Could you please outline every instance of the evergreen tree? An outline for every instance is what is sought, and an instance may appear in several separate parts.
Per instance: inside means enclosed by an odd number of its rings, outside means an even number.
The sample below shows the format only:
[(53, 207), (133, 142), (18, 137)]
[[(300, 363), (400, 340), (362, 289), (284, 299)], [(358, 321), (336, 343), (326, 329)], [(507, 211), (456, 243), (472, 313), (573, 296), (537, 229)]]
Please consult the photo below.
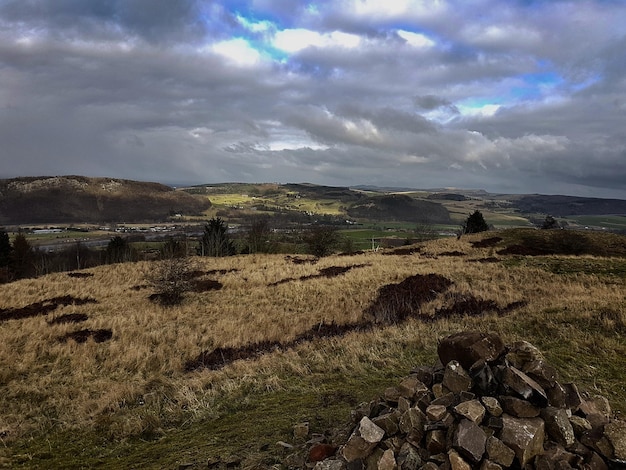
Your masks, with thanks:
[(10, 255), (9, 267), (14, 276), (19, 279), (31, 277), (35, 275), (35, 252), (23, 233), (19, 233), (15, 238), (13, 244), (13, 248)]
[(4, 230), (0, 230), (0, 268), (8, 266), (10, 261), (10, 256), (13, 249), (11, 245), (8, 233)]
[(129, 243), (126, 239), (119, 236), (115, 236), (108, 243), (105, 253), (105, 262), (110, 264), (113, 263), (118, 263), (132, 261), (134, 257), (133, 250)]
[(463, 225), (463, 233), (466, 234), (477, 233), (489, 230), (489, 227), (480, 211), (477, 210), (469, 216), (466, 220)]
[(198, 255), (203, 256), (221, 257), (234, 255), (236, 252), (234, 245), (228, 233), (227, 225), (220, 217), (210, 219), (204, 229), (204, 233), (197, 250)]

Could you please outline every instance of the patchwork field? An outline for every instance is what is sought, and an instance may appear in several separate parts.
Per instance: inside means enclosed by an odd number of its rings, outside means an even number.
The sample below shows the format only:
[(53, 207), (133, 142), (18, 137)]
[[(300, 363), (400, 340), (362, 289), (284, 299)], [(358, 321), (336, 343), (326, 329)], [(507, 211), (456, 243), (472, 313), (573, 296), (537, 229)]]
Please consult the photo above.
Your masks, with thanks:
[(357, 403), (371, 400), (417, 365), (434, 363), (437, 340), (453, 332), (471, 329), (496, 332), (508, 342), (524, 339), (538, 346), (566, 380), (607, 397), (616, 411), (626, 412), (626, 372), (622, 364), (626, 353), (626, 239), (615, 234), (517, 229), (423, 242), (417, 245), (316, 260), (305, 256), (245, 255), (226, 258), (191, 258), (189, 267), (194, 287), (179, 306), (163, 307), (148, 298), (155, 293), (148, 282), (157, 262), (130, 263), (99, 267), (77, 273), (62, 273), (0, 285), (0, 462), (5, 468), (207, 468), (207, 460), (223, 466), (250, 468), (280, 468), (290, 450), (276, 442), (294, 443), (293, 426), (306, 420), (314, 433), (329, 433), (345, 424)]

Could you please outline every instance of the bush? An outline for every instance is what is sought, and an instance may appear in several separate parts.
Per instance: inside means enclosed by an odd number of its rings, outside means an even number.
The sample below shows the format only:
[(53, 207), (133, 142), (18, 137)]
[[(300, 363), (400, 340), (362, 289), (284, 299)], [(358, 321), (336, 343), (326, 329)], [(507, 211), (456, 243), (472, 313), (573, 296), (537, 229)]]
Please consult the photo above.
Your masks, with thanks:
[(147, 277), (147, 280), (157, 292), (150, 298), (164, 305), (170, 306), (180, 304), (183, 299), (184, 293), (192, 289), (192, 278), (193, 266), (188, 257), (172, 257), (167, 259), (160, 261)]
[(469, 216), (463, 224), (462, 229), (462, 234), (467, 234), (483, 232), (489, 230), (489, 227), (480, 211), (477, 210)]
[(317, 226), (307, 231), (304, 235), (303, 240), (307, 246), (308, 252), (316, 257), (322, 257), (327, 256), (333, 253), (337, 247), (340, 241), (340, 237), (338, 231), (335, 227), (325, 226)]
[(236, 252), (234, 245), (228, 233), (226, 224), (220, 217), (210, 219), (205, 226), (203, 236), (197, 249), (198, 255), (203, 256), (221, 257), (234, 255)]

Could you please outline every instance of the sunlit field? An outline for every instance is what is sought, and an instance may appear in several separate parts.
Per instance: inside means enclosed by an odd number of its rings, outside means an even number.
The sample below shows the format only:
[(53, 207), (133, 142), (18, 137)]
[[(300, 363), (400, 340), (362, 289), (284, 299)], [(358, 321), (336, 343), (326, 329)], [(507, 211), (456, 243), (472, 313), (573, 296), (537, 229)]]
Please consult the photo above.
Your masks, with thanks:
[[(566, 378), (608, 397), (615, 410), (626, 412), (626, 373), (622, 364), (626, 351), (626, 243), (623, 237), (587, 239), (584, 247), (611, 247), (603, 254), (525, 256), (498, 254), (504, 247), (523, 241), (528, 230), (434, 240), (402, 249), (316, 259), (278, 255), (246, 255), (224, 258), (191, 258), (191, 268), (213, 288), (186, 293), (180, 306), (164, 307), (150, 300), (149, 274), (155, 270), (155, 261), (95, 267), (79, 278), (62, 273), (0, 285), (0, 412), (1, 462), (9, 467), (58, 468), (100, 465), (104, 468), (168, 468), (185, 461), (205, 461), (208, 456), (238, 453), (249, 468), (281, 459), (273, 442), (290, 440), (292, 425), (308, 420), (315, 432), (323, 432), (347, 421), (355, 404), (372, 398), (407, 374), (414, 365), (434, 363), (437, 340), (450, 333), (468, 329), (497, 332), (507, 341), (526, 339), (539, 347)], [(376, 323), (367, 312), (382, 286), (400, 282), (410, 276), (434, 273), (451, 281), (451, 286), (424, 304), (408, 319), (392, 324)], [(243, 359), (203, 368), (189, 365), (202, 353), (266, 344), (273, 346)], [(501, 306), (517, 305), (505, 313), (492, 310), (440, 315), (471, 297)], [(324, 338), (302, 339), (304, 334), (327, 324), (352, 325), (363, 321), (372, 327)], [(482, 248), (474, 243), (489, 238)]]

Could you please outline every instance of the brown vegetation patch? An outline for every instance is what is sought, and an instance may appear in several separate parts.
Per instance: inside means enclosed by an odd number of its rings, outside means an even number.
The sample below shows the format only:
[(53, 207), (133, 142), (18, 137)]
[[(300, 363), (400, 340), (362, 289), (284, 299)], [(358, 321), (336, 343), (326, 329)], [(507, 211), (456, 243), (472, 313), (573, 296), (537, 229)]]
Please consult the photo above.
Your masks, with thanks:
[(445, 252), (439, 253), (439, 256), (450, 257), (459, 257), (466, 256), (466, 253), (458, 251), (449, 251)]
[(94, 276), (94, 274), (93, 273), (81, 272), (70, 272), (66, 274), (69, 275), (67, 276), (74, 278), (89, 278)]
[(526, 305), (527, 301), (517, 301), (509, 304), (501, 308), (496, 301), (477, 298), (469, 293), (456, 300), (451, 306), (441, 308), (435, 310), (435, 315), (430, 320), (437, 320), (443, 318), (448, 318), (458, 316), (481, 316), (489, 312), (493, 312), (499, 315), (503, 315)]
[(288, 255), (284, 257), (285, 261), (290, 261), (294, 264), (300, 265), (303, 264), (315, 264), (319, 261), (318, 260), (317, 258), (308, 258), (296, 257)]
[(150, 286), (146, 284), (141, 284), (143, 285), (136, 285), (130, 288), (130, 289), (134, 291), (138, 291), (150, 288)]
[(215, 280), (207, 279), (200, 279), (202, 280), (197, 280), (193, 282), (191, 289), (192, 292), (200, 293), (209, 291), (214, 290), (220, 290), (224, 285), (220, 282)]
[(59, 316), (47, 322), (49, 325), (60, 324), (74, 323), (78, 323), (88, 320), (88, 314), (78, 313), (73, 313), (71, 314), (67, 314)]
[(486, 263), (496, 263), (500, 261), (500, 259), (495, 257), (488, 257), (484, 258), (472, 259), (466, 260), (467, 262)]
[(0, 309), (0, 322), (15, 319), (23, 319), (42, 315), (46, 315), (60, 306), (75, 305), (81, 305), (98, 302), (94, 299), (90, 298), (78, 298), (68, 295), (65, 296), (61, 296), (34, 303), (21, 308)]
[(536, 247), (521, 245), (512, 245), (497, 251), (497, 254), (502, 255), (510, 255), (533, 256), (540, 256), (548, 253), (544, 250)]
[(85, 343), (89, 338), (93, 338), (94, 342), (101, 343), (110, 340), (112, 337), (112, 331), (108, 329), (100, 329), (96, 330), (85, 329), (71, 332), (59, 338), (59, 341), (64, 342), (71, 339), (78, 343)]
[(288, 342), (270, 341), (264, 341), (257, 343), (236, 348), (220, 348), (210, 351), (203, 351), (193, 360), (187, 362), (185, 370), (189, 372), (202, 369), (217, 370), (222, 368), (237, 360), (253, 359), (270, 352), (288, 349), (304, 342), (312, 341), (319, 338), (329, 338), (341, 336), (353, 331), (366, 331), (371, 329), (372, 325), (364, 322), (342, 325), (338, 325), (333, 322), (329, 324), (322, 323), (299, 335), (293, 340)]
[(385, 251), (381, 254), (386, 255), (410, 255), (414, 254), (419, 253), (421, 252), (422, 248), (421, 246), (413, 246), (411, 247), (402, 247), (394, 249), (390, 251)]
[(495, 246), (497, 244), (503, 240), (501, 237), (491, 237), (482, 240), (471, 242), (472, 247), (475, 248), (486, 248)]
[(344, 266), (333, 266), (320, 269), (319, 273), (310, 275), (302, 276), (298, 278), (288, 278), (277, 281), (268, 285), (269, 286), (275, 286), (293, 281), (300, 280), (307, 280), (319, 278), (329, 278), (336, 277), (349, 271), (355, 268), (370, 266), (369, 264), (356, 264), (358, 265)]
[(448, 289), (452, 281), (438, 274), (413, 275), (397, 284), (389, 284), (381, 287), (378, 291), (378, 296), (370, 306), (366, 309), (365, 313), (373, 316), (375, 322), (387, 324), (399, 323), (411, 316), (419, 316), (421, 306), (425, 303), (434, 300), (437, 295)]
[(224, 275), (228, 273), (237, 272), (239, 271), (239, 269), (233, 268), (231, 269), (216, 269), (210, 270), (203, 272), (207, 275)]

